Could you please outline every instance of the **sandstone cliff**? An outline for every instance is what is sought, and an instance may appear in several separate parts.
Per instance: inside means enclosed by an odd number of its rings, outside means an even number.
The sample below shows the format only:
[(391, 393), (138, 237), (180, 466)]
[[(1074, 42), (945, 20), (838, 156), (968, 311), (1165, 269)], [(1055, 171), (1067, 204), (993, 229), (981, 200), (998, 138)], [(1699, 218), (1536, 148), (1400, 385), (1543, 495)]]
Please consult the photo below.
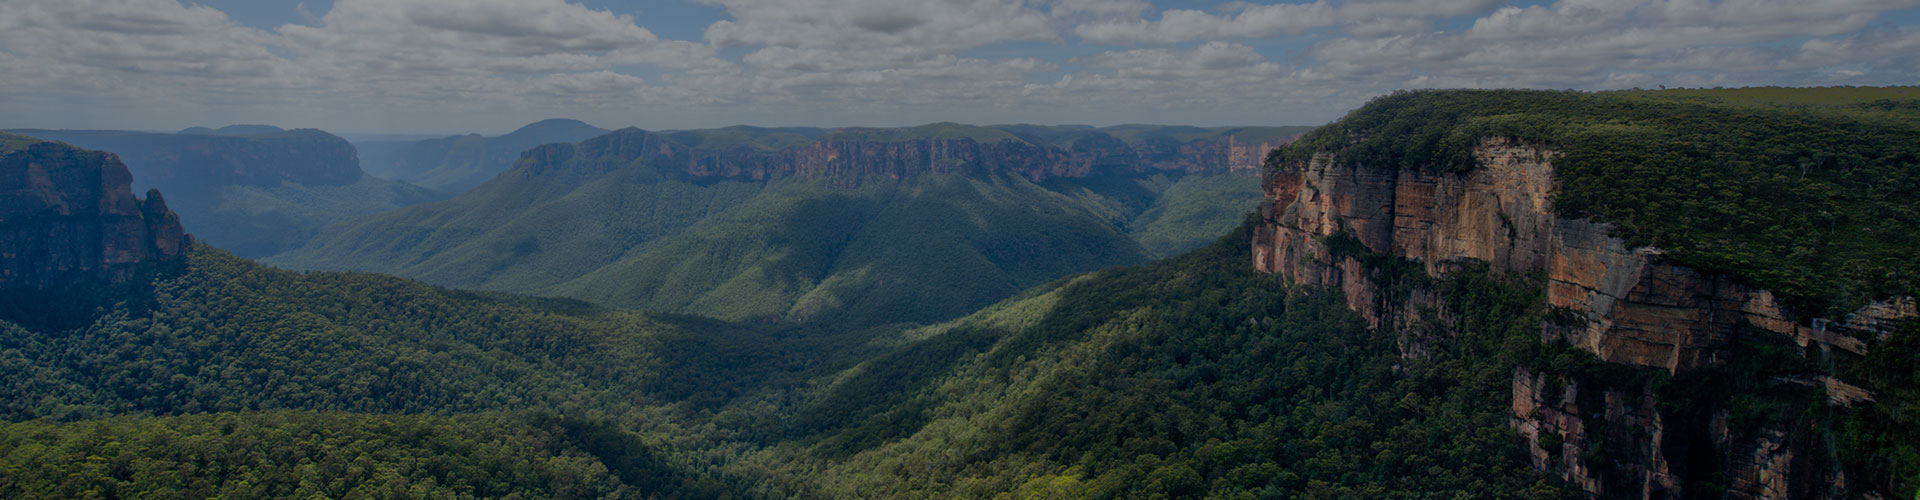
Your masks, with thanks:
[[(1430, 290), (1396, 288), (1385, 271), (1366, 265), (1367, 254), (1412, 262), (1431, 276), (1442, 276), (1463, 262), (1484, 262), (1495, 272), (1544, 276), (1546, 301), (1560, 319), (1540, 324), (1543, 340), (1562, 340), (1605, 361), (1677, 374), (1724, 365), (1733, 354), (1729, 342), (1747, 325), (1817, 350), (1865, 354), (1868, 338), (1882, 333), (1889, 320), (1915, 316), (1911, 298), (1878, 303), (1840, 320), (1801, 322), (1770, 293), (1728, 277), (1667, 263), (1658, 248), (1630, 248), (1603, 224), (1557, 216), (1553, 210), (1555, 150), (1505, 139), (1483, 139), (1472, 149), (1476, 168), (1465, 174), (1444, 174), (1414, 165), (1343, 166), (1326, 152), (1302, 163), (1270, 165), (1263, 180), (1266, 198), (1252, 244), (1255, 267), (1293, 283), (1337, 288), (1370, 325), (1399, 333), (1404, 354), (1419, 357), (1422, 343), (1409, 326), (1422, 320), (1447, 299)], [(1584, 380), (1534, 373), (1523, 368), (1514, 372), (1513, 424), (1529, 442), (1535, 466), (1553, 471), (1587, 491), (1603, 495), (1654, 498), (1680, 495), (1685, 481), (1725, 475), (1729, 496), (1740, 498), (1803, 498), (1821, 495), (1844, 476), (1809, 461), (1810, 450), (1786, 440), (1777, 429), (1745, 434), (1728, 431), (1725, 410), (1671, 423), (1657, 410), (1652, 386), (1606, 387)], [(1824, 389), (1834, 405), (1869, 400), (1872, 395), (1843, 381), (1825, 377), (1815, 380), (1780, 380)], [(1614, 451), (1605, 471), (1578, 458), (1595, 448)], [(1701, 448), (1716, 451), (1703, 456), (1733, 457), (1717, 463), (1700, 464)]]
[(59, 324), (91, 306), (96, 294), (139, 279), (156, 264), (174, 259), (189, 250), (190, 240), (158, 191), (149, 191), (146, 200), (137, 199), (130, 187), (132, 178), (125, 166), (113, 154), (42, 142), (0, 157), (0, 295), (6, 297), (5, 319), (31, 325)]

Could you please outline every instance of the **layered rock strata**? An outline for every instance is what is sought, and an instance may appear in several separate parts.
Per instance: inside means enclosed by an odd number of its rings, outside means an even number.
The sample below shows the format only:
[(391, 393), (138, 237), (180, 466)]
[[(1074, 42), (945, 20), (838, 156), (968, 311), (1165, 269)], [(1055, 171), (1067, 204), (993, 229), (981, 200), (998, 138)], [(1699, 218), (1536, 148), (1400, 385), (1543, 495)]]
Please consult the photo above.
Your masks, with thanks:
[(109, 153), (84, 150), (61, 144), (43, 142), (0, 156), (0, 294), (7, 296), (9, 320), (26, 323), (63, 316), (85, 307), (90, 295), (140, 278), (155, 263), (175, 259), (189, 250), (190, 240), (158, 191), (149, 191), (145, 200), (136, 197), (131, 190), (132, 177), (117, 157)]
[[(1600, 223), (1558, 217), (1552, 210), (1554, 150), (1502, 139), (1484, 139), (1474, 150), (1477, 168), (1461, 175), (1403, 166), (1345, 166), (1324, 153), (1303, 164), (1270, 166), (1262, 180), (1267, 198), (1251, 245), (1255, 268), (1293, 283), (1336, 288), (1373, 327), (1400, 331), (1403, 354), (1420, 357), (1422, 341), (1408, 334), (1421, 317), (1446, 299), (1429, 290), (1392, 290), (1362, 259), (1369, 255), (1412, 261), (1436, 277), (1464, 262), (1485, 262), (1494, 272), (1544, 275), (1547, 302), (1561, 318), (1541, 324), (1543, 340), (1563, 339), (1605, 361), (1681, 373), (1726, 364), (1734, 337), (1744, 324), (1782, 335), (1801, 346), (1865, 354), (1867, 337), (1882, 334), (1892, 321), (1916, 316), (1911, 297), (1875, 304), (1839, 321), (1801, 322), (1769, 292), (1723, 276), (1669, 263), (1658, 248), (1630, 248)], [(1835, 479), (1806, 469), (1805, 450), (1766, 444), (1764, 436), (1735, 439), (1726, 432), (1693, 433), (1713, 422), (1662, 423), (1651, 387), (1583, 388), (1580, 380), (1563, 380), (1561, 392), (1545, 393), (1547, 375), (1516, 370), (1514, 388), (1515, 426), (1533, 445), (1535, 463), (1596, 494), (1650, 497), (1677, 494), (1684, 482), (1668, 457), (1684, 455), (1689, 447), (1712, 446), (1728, 456), (1747, 457), (1719, 471), (1734, 479), (1730, 495), (1746, 498), (1798, 498), (1817, 490), (1809, 482)], [(1824, 376), (1818, 380), (1780, 380), (1824, 389), (1836, 405), (1871, 400), (1870, 392)], [(1632, 452), (1616, 460), (1605, 480), (1574, 457), (1593, 447)], [(1588, 421), (1604, 422), (1605, 435), (1589, 435)], [(1700, 443), (1696, 434), (1714, 435), (1718, 443)], [(1540, 448), (1542, 443), (1563, 443), (1557, 451)]]

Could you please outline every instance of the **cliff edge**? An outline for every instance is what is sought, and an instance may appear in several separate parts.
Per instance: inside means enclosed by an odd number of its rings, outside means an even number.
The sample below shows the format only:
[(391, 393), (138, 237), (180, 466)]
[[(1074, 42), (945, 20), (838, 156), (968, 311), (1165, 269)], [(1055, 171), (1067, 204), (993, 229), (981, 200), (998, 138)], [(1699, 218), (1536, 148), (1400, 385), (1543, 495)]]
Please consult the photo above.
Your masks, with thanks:
[(7, 297), (3, 319), (31, 326), (61, 325), (90, 309), (106, 290), (137, 281), (156, 265), (178, 258), (190, 248), (192, 242), (157, 190), (150, 190), (143, 201), (131, 191), (132, 176), (118, 158), (110, 153), (85, 150), (59, 143), (39, 142), (0, 155), (0, 261), (0, 296)]
[[(1431, 286), (1433, 278), (1477, 265), (1540, 289), (1545, 309), (1537, 325), (1543, 342), (1569, 346), (1634, 374), (1626, 383), (1570, 369), (1547, 373), (1531, 365), (1514, 368), (1513, 426), (1525, 438), (1532, 463), (1592, 493), (1612, 497), (1694, 497), (1718, 490), (1730, 498), (1827, 498), (1873, 493), (1875, 487), (1845, 460), (1823, 457), (1842, 444), (1805, 437), (1809, 421), (1731, 426), (1747, 408), (1725, 401), (1695, 401), (1701, 408), (1675, 411), (1674, 388), (1723, 374), (1740, 374), (1752, 345), (1787, 345), (1801, 357), (1860, 363), (1917, 315), (1912, 295), (1881, 294), (1865, 306), (1837, 316), (1799, 304), (1842, 302), (1802, 294), (1785, 298), (1757, 283), (1780, 277), (1684, 265), (1712, 260), (1629, 241), (1650, 239), (1599, 219), (1622, 221), (1647, 234), (1646, 217), (1627, 216), (1628, 201), (1569, 199), (1568, 183), (1593, 184), (1606, 156), (1574, 142), (1592, 131), (1557, 127), (1503, 113), (1540, 112), (1545, 106), (1500, 110), (1448, 108), (1476, 97), (1544, 101), (1629, 99), (1613, 96), (1410, 93), (1382, 98), (1294, 150), (1270, 154), (1263, 182), (1266, 199), (1251, 243), (1254, 268), (1293, 284), (1333, 288), (1373, 327), (1399, 335), (1403, 355), (1418, 358), (1435, 338), (1430, 325), (1447, 325), (1448, 297)], [(1839, 376), (1843, 369), (1767, 378), (1772, 386), (1811, 388), (1840, 412), (1875, 400), (1876, 393)], [(1423, 113), (1440, 123), (1430, 137), (1409, 134), (1400, 149), (1368, 149), (1369, 141), (1392, 131), (1378, 123), (1408, 123)], [(1709, 127), (1682, 114), (1665, 125)], [(1637, 209), (1664, 202), (1654, 190)], [(1600, 175), (1615, 176), (1646, 166), (1638, 163)], [(1632, 112), (1614, 120), (1634, 127)], [(1668, 213), (1656, 217), (1686, 218), (1694, 214)], [(1590, 207), (1574, 215), (1565, 206)]]

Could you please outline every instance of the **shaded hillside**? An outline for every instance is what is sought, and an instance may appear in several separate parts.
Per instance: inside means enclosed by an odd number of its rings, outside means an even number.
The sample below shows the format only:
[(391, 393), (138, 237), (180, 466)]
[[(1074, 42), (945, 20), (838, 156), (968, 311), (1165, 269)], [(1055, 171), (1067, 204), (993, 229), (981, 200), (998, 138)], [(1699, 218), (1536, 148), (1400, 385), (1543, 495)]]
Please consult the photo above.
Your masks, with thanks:
[(400, 181), (427, 188), (450, 196), (464, 192), (487, 181), (510, 167), (523, 151), (546, 143), (573, 143), (609, 132), (577, 120), (563, 119), (549, 119), (529, 124), (507, 134), (491, 137), (472, 134), (417, 141), (371, 141), (354, 143), (361, 151), (362, 166), (370, 175)]
[(595, 309), (581, 303), (451, 291), (385, 276), (349, 273), (296, 273), (273, 270), (200, 245), (176, 268), (103, 309), (91, 325), (69, 330), (31, 329), (0, 321), (0, 420), (48, 419), (0, 426), (0, 461), (9, 471), (0, 489), (8, 498), (67, 498), (82, 490), (87, 495), (199, 494), (217, 492), (244, 496), (360, 492), (416, 497), (442, 491), (547, 497), (646, 498), (657, 492), (694, 492), (722, 487), (690, 470), (683, 453), (652, 449), (674, 434), (673, 405), (718, 400), (807, 362), (778, 352), (785, 342), (764, 332), (697, 318), (651, 316)]
[[(11, 497), (53, 499), (84, 488), (118, 492), (342, 493), (405, 487), (410, 495), (454, 487), (470, 491), (698, 497), (988, 497), (1009, 491), (1071, 496), (1424, 495), (1471, 492), (1482, 497), (1553, 498), (1557, 490), (1502, 455), (1516, 443), (1492, 399), (1505, 385), (1499, 329), (1424, 362), (1399, 359), (1390, 336), (1372, 335), (1332, 297), (1294, 293), (1246, 270), (1246, 227), (1204, 251), (1145, 267), (1106, 271), (1043, 287), (965, 319), (904, 333), (771, 333), (689, 318), (658, 318), (559, 302), (447, 291), (374, 274), (277, 272), (201, 247), (184, 270), (155, 284), (150, 307), (116, 310), (91, 327), (52, 335), (0, 324), (8, 369), (0, 378), (9, 419), (51, 416), (76, 423), (41, 421), (0, 426), (0, 456), (9, 457)], [(74, 456), (99, 456), (103, 468), (75, 468)], [(91, 418), (132, 413), (181, 416)]]
[(933, 175), (892, 183), (871, 183), (850, 191), (802, 183), (773, 185), (754, 199), (693, 225), (687, 231), (636, 247), (617, 261), (574, 280), (549, 287), (545, 292), (618, 306), (699, 314), (733, 320), (778, 319), (860, 324), (936, 321), (961, 315), (1032, 286), (1069, 274), (1144, 261), (1145, 254), (1132, 240), (1071, 200), (1019, 178)]
[(353, 146), (344, 140), (322, 131), (310, 129), (285, 131), (263, 126), (238, 126), (200, 132), (193, 129), (174, 134), (110, 131), (20, 130), (20, 134), (115, 153), (133, 174), (134, 189), (157, 188), (180, 199), (172, 208), (184, 216), (187, 231), (207, 242), (245, 256), (265, 256), (299, 245), (319, 227), (354, 216), (378, 212), (435, 199), (434, 193), (413, 186), (366, 176), (360, 171)]
[(387, 276), (351, 273), (297, 273), (275, 270), (202, 246), (189, 254), (183, 268), (161, 276), (150, 289), (131, 292), (141, 299), (111, 310), (87, 327), (64, 332), (6, 327), (7, 365), (31, 368), (7, 372), (3, 386), (10, 393), (3, 412), (11, 418), (100, 416), (136, 412), (172, 414), (288, 408), (333, 411), (437, 413), (603, 406), (595, 400), (643, 401), (663, 368), (686, 360), (661, 359), (659, 350), (690, 340), (756, 334), (749, 330), (693, 318), (664, 318), (594, 309), (580, 303), (446, 290)]
[(1250, 171), (1270, 142), (1247, 145), (1232, 138), (1248, 129), (1199, 129), (1185, 161), (1154, 163), (1138, 157), (1127, 143), (1094, 129), (1054, 128), (1056, 142), (1030, 140), (1041, 128), (1026, 126), (989, 127), (937, 124), (904, 129), (781, 129), (746, 127), (653, 133), (630, 128), (572, 145), (547, 145), (527, 151), (513, 169), (455, 199), (358, 219), (327, 229), (309, 245), (270, 258), (277, 265), (308, 269), (349, 269), (393, 273), (447, 286), (566, 296), (613, 305), (745, 319), (850, 321), (857, 324), (937, 321), (983, 306), (1025, 287), (1076, 272), (1140, 262), (1194, 248), (1235, 224), (1256, 202)]
[(1105, 270), (1051, 284), (957, 321), (906, 332), (891, 341), (899, 347), (800, 389), (787, 417), (755, 421), (768, 427), (765, 448), (746, 455), (737, 468), (771, 470), (769, 482), (831, 498), (991, 497), (1106, 498), (1421, 498), (1461, 496), (1480, 498), (1572, 498), (1554, 482), (1528, 472), (1518, 454), (1521, 441), (1507, 426), (1507, 363), (1526, 354), (1534, 333), (1505, 325), (1517, 315), (1537, 314), (1537, 297), (1508, 294), (1497, 281), (1463, 275), (1454, 286), (1483, 294), (1472, 324), (1485, 327), (1436, 349), (1428, 359), (1403, 359), (1390, 335), (1375, 335), (1331, 293), (1282, 287), (1246, 267), (1249, 224), (1205, 249), (1142, 267)]

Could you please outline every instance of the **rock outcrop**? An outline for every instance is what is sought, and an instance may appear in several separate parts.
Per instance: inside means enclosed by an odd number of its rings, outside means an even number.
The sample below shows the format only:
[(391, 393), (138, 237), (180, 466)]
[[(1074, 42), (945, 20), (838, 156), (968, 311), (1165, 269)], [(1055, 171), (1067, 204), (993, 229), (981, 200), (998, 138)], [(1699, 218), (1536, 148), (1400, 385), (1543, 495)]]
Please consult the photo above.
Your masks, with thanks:
[[(1251, 245), (1255, 268), (1293, 283), (1335, 288), (1374, 327), (1400, 332), (1403, 355), (1420, 356), (1422, 342), (1407, 328), (1447, 299), (1431, 291), (1385, 286), (1391, 278), (1365, 264), (1370, 256), (1412, 261), (1431, 276), (1441, 276), (1465, 262), (1485, 262), (1494, 272), (1544, 275), (1547, 302), (1561, 318), (1541, 324), (1543, 340), (1561, 339), (1606, 361), (1680, 374), (1728, 363), (1732, 339), (1745, 324), (1780, 335), (1800, 345), (1865, 354), (1866, 338), (1883, 333), (1892, 320), (1916, 316), (1911, 297), (1875, 304), (1839, 321), (1801, 322), (1770, 293), (1729, 277), (1668, 263), (1657, 248), (1630, 248), (1604, 224), (1558, 217), (1553, 210), (1555, 150), (1502, 139), (1484, 139), (1474, 149), (1476, 168), (1465, 174), (1442, 174), (1416, 165), (1344, 166), (1324, 152), (1304, 164), (1270, 165), (1263, 180), (1267, 198)], [(1843, 479), (1808, 463), (1809, 452), (1770, 434), (1735, 435), (1724, 428), (1725, 413), (1671, 422), (1655, 409), (1653, 387), (1601, 387), (1580, 379), (1547, 380), (1555, 376), (1516, 369), (1513, 392), (1514, 425), (1531, 443), (1534, 464), (1596, 494), (1650, 498), (1678, 495), (1684, 483), (1718, 473), (1733, 479), (1728, 495), (1743, 498), (1806, 498), (1825, 489), (1813, 486)], [(1824, 390), (1835, 405), (1871, 400), (1869, 392), (1827, 376), (1817, 380), (1781, 380)], [(1711, 468), (1699, 465), (1698, 451), (1704, 447), (1738, 459)], [(1579, 458), (1598, 448), (1614, 458), (1604, 474)]]
[(71, 130), (34, 130), (22, 134), (115, 154), (133, 175), (135, 192), (157, 188), (173, 198), (171, 208), (185, 219), (187, 228), (202, 241), (244, 257), (259, 257), (274, 254), (307, 240), (318, 228), (348, 218), (441, 198), (438, 194), (413, 186), (364, 175), (358, 165), (355, 147), (344, 139), (319, 130), (306, 129), (285, 131), (263, 126), (236, 126), (216, 130), (184, 131), (180, 134)]
[(182, 256), (190, 246), (190, 240), (158, 191), (149, 191), (145, 200), (138, 199), (131, 190), (132, 176), (117, 157), (109, 153), (84, 150), (63, 144), (44, 142), (0, 156), (0, 294), (7, 298), (6, 319), (24, 324), (59, 324), (90, 305), (94, 295), (142, 278), (156, 265)]

